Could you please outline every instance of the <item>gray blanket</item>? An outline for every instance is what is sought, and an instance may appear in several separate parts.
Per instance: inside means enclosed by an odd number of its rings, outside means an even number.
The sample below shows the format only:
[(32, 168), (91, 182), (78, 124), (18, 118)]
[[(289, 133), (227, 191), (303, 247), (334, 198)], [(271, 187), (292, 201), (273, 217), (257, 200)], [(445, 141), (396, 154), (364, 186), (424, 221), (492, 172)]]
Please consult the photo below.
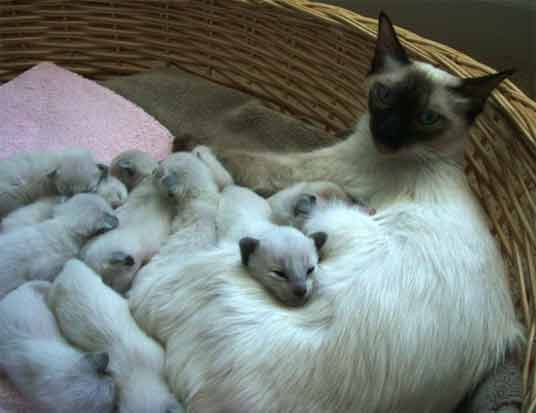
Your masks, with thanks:
[[(257, 150), (288, 151), (304, 151), (331, 144), (345, 135), (345, 131), (334, 137), (320, 130), (307, 125), (300, 121), (280, 113), (272, 107), (253, 97), (170, 67), (155, 70), (132, 76), (107, 80), (101, 83), (138, 105), (164, 125), (176, 138), (176, 149), (187, 149), (196, 144), (205, 144), (212, 146), (236, 147)], [(460, 406), (456, 413), (519, 413), (522, 400), (522, 389), (519, 363), (512, 356), (497, 370), (491, 372)]]

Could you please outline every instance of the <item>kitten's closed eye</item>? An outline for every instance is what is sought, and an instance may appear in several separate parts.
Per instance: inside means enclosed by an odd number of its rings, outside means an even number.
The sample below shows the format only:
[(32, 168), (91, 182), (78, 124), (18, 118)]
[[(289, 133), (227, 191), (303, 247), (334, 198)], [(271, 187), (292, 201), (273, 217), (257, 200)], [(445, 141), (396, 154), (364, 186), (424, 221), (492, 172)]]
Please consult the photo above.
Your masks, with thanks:
[(314, 272), (315, 268), (316, 267), (310, 267), (309, 269), (308, 267), (307, 273), (308, 277), (310, 275)]
[(287, 275), (284, 272), (280, 271), (272, 271), (272, 273), (276, 275), (278, 277), (284, 279), (288, 279)]

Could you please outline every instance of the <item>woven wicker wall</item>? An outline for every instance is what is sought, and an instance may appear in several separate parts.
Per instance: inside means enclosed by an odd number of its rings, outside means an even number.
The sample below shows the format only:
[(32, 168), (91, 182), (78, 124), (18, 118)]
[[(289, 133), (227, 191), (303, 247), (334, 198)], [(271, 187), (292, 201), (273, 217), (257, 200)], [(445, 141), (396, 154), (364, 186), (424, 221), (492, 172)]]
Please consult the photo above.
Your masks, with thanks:
[[(327, 130), (336, 131), (351, 125), (366, 104), (362, 86), (373, 48), (377, 22), (335, 7), (300, 1), (223, 0), (161, 1), (0, 1), (0, 79), (5, 81), (43, 60), (51, 61), (89, 77), (104, 78), (112, 75), (131, 74), (167, 62), (216, 81), (259, 96), (284, 111)], [(528, 327), (529, 342), (524, 371), (527, 394), (526, 411), (535, 411), (536, 384), (532, 371), (535, 349), (533, 345), (536, 328), (536, 105), (508, 81), (502, 84), (474, 131), (467, 153), (467, 173), (475, 191), (489, 215), (493, 232), (499, 240), (509, 267), (512, 290), (522, 318)], [(448, 47), (422, 38), (404, 30), (400, 30), (402, 41), (414, 57), (433, 63), (461, 76), (489, 73), (491, 69)]]

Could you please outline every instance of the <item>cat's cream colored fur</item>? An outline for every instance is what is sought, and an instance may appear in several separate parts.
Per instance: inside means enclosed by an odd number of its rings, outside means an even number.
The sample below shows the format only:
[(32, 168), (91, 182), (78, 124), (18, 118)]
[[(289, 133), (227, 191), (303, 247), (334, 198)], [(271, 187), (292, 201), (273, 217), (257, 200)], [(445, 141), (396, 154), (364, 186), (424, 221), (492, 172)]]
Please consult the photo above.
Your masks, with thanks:
[(451, 90), (462, 81), (431, 66), (406, 62), (403, 67), (388, 63), (388, 72), (369, 78), (387, 83), (411, 70), (432, 81), (429, 105), (451, 122), (441, 135), (432, 140), (418, 142), (386, 155), (374, 142), (370, 132), (368, 112), (361, 118), (352, 136), (340, 144), (310, 153), (285, 155), (221, 152), (226, 165), (239, 183), (269, 194), (303, 180), (330, 180), (342, 186), (353, 198), (363, 200), (379, 210), (373, 217), (338, 201), (315, 209), (304, 225), (305, 233), (324, 231), (329, 235), (317, 273), (318, 293), (307, 308), (291, 310), (275, 306), (265, 298), (237, 261), (235, 248), (225, 247), (200, 253), (167, 269), (152, 285), (150, 293), (140, 300), (138, 310), (160, 314), (151, 324), (152, 331), (166, 332), (166, 368), (172, 389), (185, 401), (191, 411), (221, 411), (225, 404), (265, 413), (449, 413), (480, 380), (523, 342), (523, 333), (516, 317), (506, 282), (504, 264), (481, 207), (470, 190), (463, 169), (463, 146), (468, 137), (469, 119), (451, 111), (451, 107), (470, 104)]

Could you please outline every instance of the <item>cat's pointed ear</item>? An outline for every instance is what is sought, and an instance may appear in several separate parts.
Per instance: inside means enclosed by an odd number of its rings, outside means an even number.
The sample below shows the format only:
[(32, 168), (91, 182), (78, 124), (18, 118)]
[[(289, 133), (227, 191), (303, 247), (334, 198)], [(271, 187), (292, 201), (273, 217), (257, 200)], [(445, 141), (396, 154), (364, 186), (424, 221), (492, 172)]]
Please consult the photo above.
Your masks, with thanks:
[(310, 237), (314, 242), (316, 248), (318, 252), (319, 252), (324, 245), (327, 240), (327, 234), (324, 232), (317, 232), (310, 235)]
[(241, 258), (243, 265), (247, 266), (250, 258), (251, 254), (255, 251), (259, 244), (259, 240), (249, 237), (245, 237), (240, 239), (239, 243)]
[(469, 100), (469, 107), (467, 112), (468, 118), (472, 123), (478, 114), (481, 113), (488, 98), (496, 87), (505, 79), (511, 76), (515, 73), (515, 69), (510, 69), (498, 73), (474, 78), (466, 78), (461, 80), (461, 84), (453, 89), (456, 93)]
[(379, 16), (378, 23), (378, 32), (375, 50), (369, 74), (376, 74), (385, 69), (390, 62), (401, 65), (406, 65), (410, 63), (405, 50), (401, 44), (391, 21), (387, 15), (382, 11)]

